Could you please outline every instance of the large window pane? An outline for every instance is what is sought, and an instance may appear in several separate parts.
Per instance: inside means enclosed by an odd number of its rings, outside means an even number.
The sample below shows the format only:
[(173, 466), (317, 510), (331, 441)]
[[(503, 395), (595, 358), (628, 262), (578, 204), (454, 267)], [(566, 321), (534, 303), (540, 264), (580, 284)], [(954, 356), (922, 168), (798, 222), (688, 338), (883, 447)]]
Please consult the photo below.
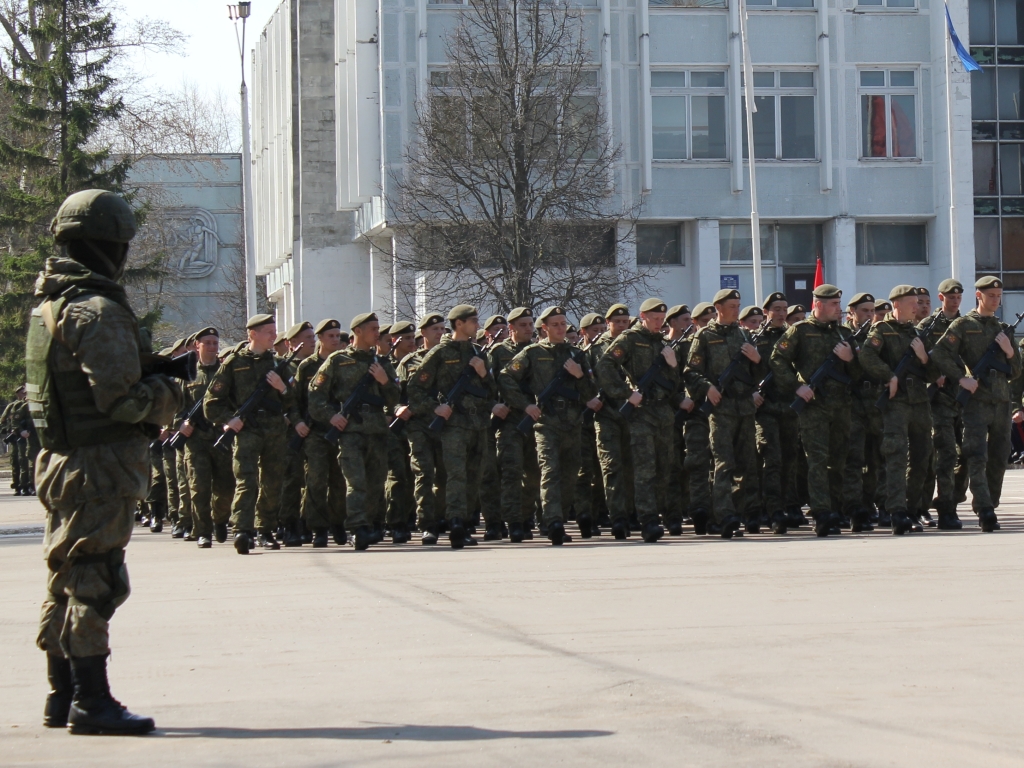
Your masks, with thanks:
[(971, 45), (989, 45), (994, 44), (993, 7), (993, 0), (969, 0), (969, 21), (970, 41)]
[(653, 132), (653, 159), (686, 159), (686, 100), (684, 96), (659, 96), (652, 98)]
[(1022, 185), (1021, 144), (1001, 144), (999, 152), (1000, 158), (1000, 172), (1001, 194), (1006, 195), (1024, 195), (1024, 185)]
[(862, 144), (861, 157), (887, 157), (886, 138), (885, 97), (880, 95), (862, 95), (861, 99), (862, 123)]
[(814, 8), (814, 0), (777, 0), (776, 5), (779, 7), (804, 8)]
[(1024, 270), (1024, 217), (1002, 217), (1002, 270)]
[[(1021, 0), (996, 0), (996, 19), (997, 41), (998, 45), (1009, 45), (1024, 44), (1024, 4)], [(971, 27), (971, 44), (976, 44), (973, 27)], [(970, 19), (973, 21), (973, 14)]]
[[(756, 96), (754, 100), (757, 111), (753, 114), (753, 121), (755, 148), (755, 158), (766, 159), (772, 159), (776, 158), (775, 141), (775, 96)], [(747, 142), (746, 121), (746, 114), (744, 110), (743, 148), (744, 158), (749, 157), (749, 150)]]
[(892, 117), (892, 157), (916, 157), (916, 124), (915, 97), (911, 95), (894, 95), (890, 97)]
[[(722, 263), (752, 263), (753, 259), (751, 228), (749, 224), (720, 224), (720, 259)], [(771, 225), (760, 225), (761, 256), (762, 262), (775, 262), (773, 231)]]
[(637, 263), (641, 265), (665, 265), (682, 263), (682, 254), (679, 225), (637, 225), (636, 231)]
[(974, 232), (976, 269), (980, 271), (985, 270), (998, 271), (1000, 262), (999, 255), (999, 219), (977, 217), (974, 221), (975, 230)]
[(997, 67), (999, 119), (1020, 120), (1024, 115), (1021, 110), (1021, 77), (1024, 73), (1024, 69), (1013, 67)]
[(976, 143), (973, 147), (973, 163), (974, 195), (997, 195), (996, 184), (996, 144)]
[(857, 264), (876, 264), (926, 263), (925, 225), (888, 224), (857, 224), (856, 231)]
[(995, 68), (989, 66), (980, 72), (971, 72), (972, 120), (996, 120)]
[(675, 88), (684, 88), (685, 84), (686, 73), (682, 71), (670, 72), (663, 72), (655, 71), (651, 73), (651, 84), (652, 88), (666, 87)]
[(815, 155), (815, 143), (814, 96), (781, 96), (780, 103), (782, 159), (813, 159)]
[(816, 264), (817, 258), (822, 254), (822, 226), (818, 224), (779, 224), (777, 228), (778, 250), (778, 257), (781, 264), (788, 265)]
[(726, 144), (726, 109), (724, 96), (692, 96), (691, 100), (692, 114), (692, 158), (697, 159), (723, 159), (727, 157)]
[(713, 72), (695, 71), (690, 73), (692, 88), (717, 87), (721, 88), (725, 86), (725, 72)]

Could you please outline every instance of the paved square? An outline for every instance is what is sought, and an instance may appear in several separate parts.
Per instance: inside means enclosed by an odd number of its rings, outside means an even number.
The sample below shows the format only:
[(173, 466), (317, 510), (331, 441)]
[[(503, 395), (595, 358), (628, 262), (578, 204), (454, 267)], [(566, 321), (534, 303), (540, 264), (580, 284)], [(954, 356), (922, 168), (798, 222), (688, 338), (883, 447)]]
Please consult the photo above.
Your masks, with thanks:
[[(1019, 766), (1024, 764), (1024, 565), (1024, 472), (1008, 472), (999, 534), (981, 534), (964, 504), (965, 532), (891, 536), (886, 532), (817, 540), (805, 530), (786, 537), (759, 536), (730, 541), (687, 536), (653, 545), (599, 540), (565, 546), (490, 544), (467, 550), (382, 545), (360, 554), (348, 548), (286, 550), (240, 558), (227, 543), (208, 550), (138, 528), (127, 553), (134, 594), (112, 621), (112, 692), (136, 712), (155, 717), (159, 731), (144, 738), (76, 737), (41, 727), (46, 660), (33, 644), (44, 578), (39, 535), (0, 536), (0, 635), (6, 666), (0, 681), (0, 761), (3, 765), (150, 766), (244, 765), (521, 766), (574, 765), (709, 766)], [(15, 499), (6, 488), (0, 494), (0, 533), (39, 527), (42, 513), (36, 499)]]

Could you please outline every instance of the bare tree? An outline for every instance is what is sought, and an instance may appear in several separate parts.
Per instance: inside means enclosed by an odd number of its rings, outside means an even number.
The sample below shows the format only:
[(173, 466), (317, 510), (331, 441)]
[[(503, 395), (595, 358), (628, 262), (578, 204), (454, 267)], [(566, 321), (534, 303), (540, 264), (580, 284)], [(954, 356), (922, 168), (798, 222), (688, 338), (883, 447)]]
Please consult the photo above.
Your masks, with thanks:
[(467, 300), (494, 305), (504, 311), (516, 306), (563, 304), (579, 314), (645, 289), (652, 273), (641, 268), (622, 269), (615, 254), (629, 242), (642, 201), (628, 201), (613, 184), (621, 149), (612, 142), (599, 96), (597, 69), (585, 37), (582, 9), (541, 0), (479, 0), (466, 7), (446, 41), (448, 69), (432, 73), (428, 100), (417, 107), (417, 135), (392, 181), (399, 194), (393, 202), (398, 246), (394, 255), (398, 303), (414, 310), (409, 292), (427, 293), (437, 305)]

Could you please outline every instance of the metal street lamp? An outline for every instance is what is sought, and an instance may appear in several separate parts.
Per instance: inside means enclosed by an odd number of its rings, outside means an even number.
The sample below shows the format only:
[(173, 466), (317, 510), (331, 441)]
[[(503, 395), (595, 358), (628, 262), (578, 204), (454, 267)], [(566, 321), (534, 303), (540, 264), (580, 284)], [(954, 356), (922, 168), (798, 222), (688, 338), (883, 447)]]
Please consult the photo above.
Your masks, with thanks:
[[(229, 19), (233, 21), (239, 50), (241, 67), (241, 86), (240, 90), (242, 118), (242, 174), (245, 241), (246, 307), (249, 318), (257, 313), (256, 272), (252, 187), (251, 181), (252, 173), (248, 95), (245, 77), (245, 31), (246, 19), (251, 15), (251, 2), (243, 1), (235, 5), (227, 5)], [(241, 31), (239, 34), (238, 24), (241, 20)]]

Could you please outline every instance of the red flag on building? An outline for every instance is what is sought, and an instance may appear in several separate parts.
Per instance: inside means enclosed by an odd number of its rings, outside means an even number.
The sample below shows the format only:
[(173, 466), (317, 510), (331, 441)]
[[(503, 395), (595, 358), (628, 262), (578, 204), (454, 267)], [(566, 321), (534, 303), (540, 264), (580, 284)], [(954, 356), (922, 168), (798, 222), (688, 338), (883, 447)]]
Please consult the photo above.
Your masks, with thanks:
[(824, 283), (823, 266), (821, 258), (818, 256), (813, 288), (815, 289)]

